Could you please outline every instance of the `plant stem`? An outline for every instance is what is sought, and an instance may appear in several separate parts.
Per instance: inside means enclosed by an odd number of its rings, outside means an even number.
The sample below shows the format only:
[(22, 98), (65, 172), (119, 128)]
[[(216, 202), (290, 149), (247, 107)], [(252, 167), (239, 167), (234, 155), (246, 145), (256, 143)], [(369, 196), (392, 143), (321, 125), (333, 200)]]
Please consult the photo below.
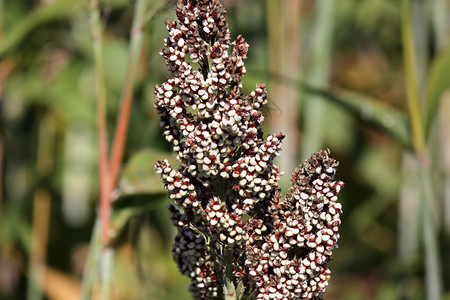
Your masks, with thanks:
[[(402, 163), (402, 173), (403, 178), (401, 186), (398, 208), (399, 209), (398, 226), (398, 253), (402, 268), (405, 274), (411, 271), (415, 261), (417, 259), (420, 246), (419, 244), (420, 218), (421, 193), (420, 186), (420, 168), (419, 163), (414, 154), (408, 151), (404, 151)], [(407, 285), (406, 283), (405, 283), (405, 290)]]
[(99, 162), (100, 190), (100, 216), (102, 227), (102, 243), (105, 248), (109, 240), (108, 233), (110, 225), (110, 215), (111, 211), (110, 196), (111, 191), (107, 157), (108, 156), (107, 133), (105, 99), (104, 75), (102, 59), (102, 27), (100, 19), (99, 0), (90, 0), (91, 16), (91, 32), (93, 41), (96, 81), (96, 95), (97, 115)]
[[(0, 219), (2, 219), (2, 214), (3, 192), (3, 177), (4, 171), (3, 173), (4, 165), (4, 152), (5, 154), (4, 140), (3, 127), (4, 129), (3, 118), (3, 88), (1, 82), (0, 85)], [(0, 82), (2, 81), (1, 74), (0, 75)], [(1, 63), (0, 66), (1, 68)]]
[[(43, 288), (46, 269), (47, 249), (50, 224), (51, 198), (51, 194), (45, 186), (39, 186), (34, 193), (33, 204), (33, 221), (30, 254), (30, 262), (28, 271), (29, 281), (29, 285), (27, 291), (27, 300), (36, 300), (43, 299)], [(38, 133), (38, 144), (37, 153), (36, 172), (40, 178), (44, 178), (49, 177), (53, 169), (54, 161), (54, 146), (57, 129), (57, 123), (49, 112), (40, 121)]]
[(100, 267), (101, 271), (101, 300), (109, 300), (111, 297), (113, 284), (114, 274), (114, 250), (111, 246), (103, 249), (101, 253), (101, 263)]
[[(299, 93), (297, 89), (281, 82), (280, 98), (278, 102), (282, 111), (279, 120), (279, 127), (274, 132), (282, 131), (285, 135), (284, 142), (284, 155), (280, 157), (280, 166), (285, 173), (289, 175), (293, 173), (298, 160), (299, 148), (299, 143), (298, 138), (299, 134), (298, 125), (298, 119), (300, 103)], [(293, 78), (300, 78), (302, 70), (301, 59), (301, 49), (302, 9), (304, 1), (281, 1), (283, 12), (282, 23), (284, 28), (281, 48), (282, 52), (281, 61), (282, 62), (281, 69), (286, 76)], [(281, 178), (281, 184), (288, 185), (291, 183), (288, 175)]]
[[(283, 76), (294, 78), (298, 78), (300, 74), (300, 53), (301, 15), (302, 1), (293, 1), (267, 0), (268, 48), (269, 46), (269, 71), (273, 73), (281, 70)], [(280, 168), (287, 174), (291, 174), (294, 170), (297, 161), (298, 149), (298, 143), (297, 139), (298, 133), (297, 127), (298, 103), (298, 93), (296, 89), (289, 86), (282, 82), (271, 80), (269, 84), (271, 99), (269, 105), (273, 105), (277, 109), (273, 109), (269, 119), (271, 129), (274, 133), (283, 131), (285, 137), (283, 141), (284, 155), (278, 158)], [(283, 176), (281, 179), (281, 185), (289, 186), (289, 176)]]
[[(313, 86), (321, 88), (327, 86), (329, 81), (330, 67), (330, 60), (332, 49), (332, 38), (334, 19), (334, 11), (335, 1), (331, 0), (320, 0), (316, 2), (316, 17), (315, 26), (313, 34), (312, 56), (312, 60), (307, 77), (308, 83)], [(326, 129), (324, 127), (329, 126), (325, 118), (327, 114), (326, 110), (328, 109), (327, 103), (320, 100), (318, 95), (310, 94), (305, 96), (305, 105), (304, 122), (305, 126), (302, 144), (302, 157), (308, 157), (311, 153), (315, 152), (323, 147)]]
[(127, 73), (125, 80), (121, 102), (121, 108), (119, 112), (113, 144), (110, 163), (111, 187), (115, 187), (123, 156), (127, 133), (133, 98), (132, 91), (133, 93), (134, 80), (137, 63), (141, 53), (143, 36), (143, 30), (147, 8), (147, 0), (137, 0), (135, 7), (134, 17), (131, 32), (130, 50), (128, 60)]
[[(267, 39), (268, 45), (268, 62), (269, 72), (276, 72), (283, 68), (283, 55), (285, 32), (283, 24), (283, 1), (279, 0), (266, 0), (267, 4), (267, 25), (268, 35)], [(270, 111), (269, 120), (270, 127), (272, 132), (281, 132), (287, 128), (286, 137), (283, 142), (285, 150), (292, 151), (291, 141), (289, 138), (295, 136), (289, 132), (296, 128), (285, 124), (292, 121), (285, 115), (286, 111), (290, 112), (295, 109), (287, 109), (291, 99), (286, 99), (285, 94), (286, 89), (283, 85), (283, 82), (269, 81), (268, 86), (269, 93), (272, 101), (268, 102)], [(296, 165), (288, 163), (287, 159), (288, 155), (286, 154), (278, 158), (278, 164), (283, 171), (287, 171), (286, 166), (290, 167)], [(288, 185), (288, 176), (282, 176), (280, 185)]]
[(225, 300), (236, 300), (238, 299), (235, 286), (234, 284), (232, 268), (232, 261), (231, 257), (228, 252), (225, 248), (222, 248), (221, 251), (222, 252), (220, 257), (223, 259), (222, 264), (223, 264), (222, 269), (223, 267), (223, 288), (224, 296)]
[(425, 250), (425, 281), (427, 289), (427, 300), (439, 300), (441, 299), (443, 287), (441, 273), (442, 273), (439, 252), (437, 226), (437, 218), (433, 205), (433, 194), (432, 187), (433, 187), (431, 170), (428, 164), (424, 163), (422, 164), (421, 175), (422, 203), (421, 207), (422, 209), (423, 231), (422, 235), (423, 235)]
[(40, 188), (36, 190), (34, 197), (32, 237), (30, 256), (30, 264), (28, 272), (29, 280), (29, 285), (27, 291), (27, 300), (36, 300), (43, 299), (43, 290), (46, 267), (47, 248), (50, 220), (51, 198), (50, 194), (46, 188)]
[(234, 286), (234, 285), (231, 281), (227, 280), (227, 282), (225, 286), (223, 287), (225, 288), (224, 291), (225, 300), (237, 300), (237, 297), (236, 292)]
[(436, 37), (436, 48), (437, 52), (443, 51), (446, 45), (450, 35), (450, 20), (449, 16), (450, 6), (450, 2), (447, 0), (434, 0), (432, 6), (433, 4), (433, 16), (431, 20), (434, 26), (434, 33)]
[(82, 299), (90, 299), (97, 279), (97, 273), (100, 269), (101, 289), (101, 299), (106, 300), (110, 298), (113, 282), (114, 251), (109, 245), (109, 233), (111, 225), (111, 202), (110, 197), (116, 183), (122, 159), (131, 109), (134, 75), (137, 63), (142, 47), (142, 30), (146, 8), (147, 0), (138, 0), (136, 4), (133, 23), (131, 31), (131, 42), (127, 73), (124, 84), (121, 109), (119, 113), (112, 151), (111, 159), (108, 165), (108, 149), (104, 78), (102, 48), (102, 27), (98, 0), (90, 0), (91, 16), (91, 31), (93, 43), (96, 77), (96, 94), (97, 116), (99, 159), (100, 193), (100, 208), (99, 217), (96, 222), (83, 283)]
[(97, 282), (97, 278), (99, 266), (99, 261), (100, 255), (102, 248), (102, 239), (101, 222), (99, 218), (97, 218), (94, 225), (93, 233), (91, 238), (89, 252), (84, 271), (83, 278), (81, 295), (80, 300), (88, 300), (92, 299), (93, 292), (95, 283)]
[(411, 9), (410, 0), (402, 0), (402, 33), (403, 45), (406, 82), (408, 107), (411, 126), (411, 131), (412, 147), (417, 154), (423, 154), (425, 147), (424, 125), (421, 111), (419, 98), (418, 95), (416, 75), (416, 65), (414, 49), (414, 45), (411, 20)]
[(402, 0), (402, 32), (404, 51), (404, 57), (408, 107), (411, 126), (411, 134), (412, 146), (419, 166), (419, 176), (421, 193), (420, 197), (421, 201), (423, 230), (422, 234), (425, 252), (425, 280), (428, 300), (437, 300), (441, 299), (442, 291), (442, 280), (440, 266), (440, 259), (438, 245), (438, 238), (436, 216), (434, 212), (434, 200), (432, 180), (429, 155), (425, 143), (425, 125), (422, 118), (421, 109), (418, 94), (418, 88), (416, 64), (417, 60), (415, 53), (411, 17), (411, 5), (410, 0)]
[(0, 45), (3, 39), (4, 29), (4, 11), (5, 7), (4, 0), (0, 0)]
[[(4, 117), (3, 115), (4, 85), (9, 74), (14, 70), (15, 64), (12, 60), (0, 60), (0, 219), (2, 218), (3, 198), (3, 191), (4, 173), (5, 175), (4, 168), (5, 168), (4, 159), (6, 150), (5, 146)], [(0, 7), (0, 21), (1, 19), (1, 11), (2, 7)], [(2, 0), (0, 0), (0, 4), (3, 5)], [(0, 37), (0, 45), (1, 43), (1, 35)], [(0, 22), (0, 26), (2, 26), (1, 21)]]
[[(100, 271), (101, 299), (106, 300), (110, 297), (112, 286), (112, 281), (113, 251), (109, 245), (110, 218), (111, 216), (111, 204), (110, 197), (112, 189), (109, 170), (108, 159), (108, 148), (107, 133), (106, 108), (102, 47), (102, 25), (98, 0), (90, 0), (91, 16), (91, 32), (93, 41), (96, 81), (96, 100), (99, 158), (100, 196), (100, 207), (99, 218), (101, 231), (96, 228), (93, 238), (93, 245), (91, 245), (90, 253), (83, 290), (82, 299), (90, 299), (97, 278), (96, 272)], [(96, 260), (100, 260), (100, 268), (98, 266)], [(99, 234), (101, 238), (97, 240)], [(97, 220), (96, 226), (99, 225)]]
[(437, 123), (439, 131), (438, 139), (439, 143), (440, 153), (439, 163), (442, 164), (443, 174), (443, 221), (444, 233), (446, 233), (448, 238), (448, 242), (450, 242), (450, 150), (450, 135), (448, 134), (450, 131), (450, 118), (447, 117), (450, 115), (450, 94), (445, 94), (441, 100)]

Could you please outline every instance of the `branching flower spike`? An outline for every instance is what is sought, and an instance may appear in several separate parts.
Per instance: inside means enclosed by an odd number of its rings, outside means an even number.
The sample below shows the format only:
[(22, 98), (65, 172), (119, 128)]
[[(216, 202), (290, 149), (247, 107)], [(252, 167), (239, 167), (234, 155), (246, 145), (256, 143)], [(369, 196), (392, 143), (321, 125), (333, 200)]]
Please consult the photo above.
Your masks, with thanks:
[(195, 299), (320, 299), (328, 284), (330, 272), (327, 266), (339, 237), (338, 228), (340, 222), (341, 204), (336, 201), (343, 182), (333, 180), (337, 163), (326, 150), (313, 154), (293, 174), (291, 187), (286, 196), (282, 197), (278, 184), (280, 169), (272, 163), (280, 151), (283, 137), (281, 133), (264, 137), (261, 127), (264, 118), (260, 110), (267, 104), (265, 86), (260, 85), (248, 95), (243, 95), (241, 78), (246, 72), (244, 62), (249, 46), (240, 35), (231, 43), (225, 10), (217, 0), (180, 0), (176, 8), (177, 22), (166, 22), (169, 34), (161, 53), (171, 74), (166, 82), (155, 88), (156, 107), (161, 116), (161, 124), (166, 140), (171, 143), (181, 166), (175, 171), (166, 159), (155, 164), (173, 203), (169, 208), (171, 218), (178, 231), (173, 248), (173, 256), (181, 272), (192, 279), (190, 289)]

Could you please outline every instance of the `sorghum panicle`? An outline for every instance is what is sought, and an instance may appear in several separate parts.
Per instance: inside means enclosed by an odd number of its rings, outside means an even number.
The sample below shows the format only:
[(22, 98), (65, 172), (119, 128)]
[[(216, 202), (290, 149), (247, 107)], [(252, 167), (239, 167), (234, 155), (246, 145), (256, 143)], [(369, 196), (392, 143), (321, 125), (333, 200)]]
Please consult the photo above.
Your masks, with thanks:
[(156, 102), (155, 106), (161, 115), (161, 124), (166, 140), (171, 143), (181, 165), (176, 171), (167, 160), (156, 162), (156, 168), (174, 204), (169, 206), (171, 220), (178, 230), (173, 249), (173, 256), (181, 272), (192, 279), (190, 290), (196, 299), (224, 299), (225, 278), (231, 276), (233, 284), (242, 286), (242, 298), (252, 295), (257, 299), (319, 299), (327, 286), (330, 274), (327, 264), (338, 239), (339, 215), (342, 211), (336, 197), (344, 183), (333, 181), (337, 162), (328, 156), (328, 151), (321, 151), (313, 155), (296, 170), (292, 178), (293, 185), (283, 198), (278, 183), (281, 171), (272, 162), (282, 148), (282, 133), (264, 137), (261, 127), (264, 118), (260, 110), (267, 104), (265, 85), (260, 85), (248, 95), (243, 95), (241, 78), (246, 72), (244, 62), (249, 46), (240, 35), (232, 43), (224, 9), (217, 0), (180, 0), (176, 8), (177, 22), (166, 21), (169, 34), (161, 53), (172, 76), (164, 83), (155, 88)]

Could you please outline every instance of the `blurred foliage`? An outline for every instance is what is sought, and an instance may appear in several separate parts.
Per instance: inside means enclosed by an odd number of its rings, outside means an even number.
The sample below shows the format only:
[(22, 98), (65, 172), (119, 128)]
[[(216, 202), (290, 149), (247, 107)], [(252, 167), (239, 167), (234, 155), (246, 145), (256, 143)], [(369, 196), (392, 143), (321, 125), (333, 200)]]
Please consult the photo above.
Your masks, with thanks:
[[(48, 245), (39, 245), (44, 252), (46, 270), (42, 287), (46, 299), (78, 299), (81, 292), (81, 279), (95, 219), (98, 195), (94, 70), (87, 1), (67, 0), (0, 0), (0, 143), (3, 157), (0, 182), (0, 299), (25, 299), (30, 282), (27, 271), (32, 262), (32, 236), (44, 233), (35, 232), (33, 216), (46, 216), (37, 211), (35, 200), (40, 190), (50, 195)], [(422, 254), (405, 270), (398, 260), (398, 241), (399, 203), (404, 153), (410, 149), (409, 125), (406, 112), (399, 0), (339, 0), (335, 6), (335, 18), (332, 38), (330, 87), (315, 87), (268, 72), (267, 13), (264, 0), (223, 1), (227, 7), (232, 36), (242, 34), (250, 45), (246, 66), (248, 73), (243, 79), (245, 94), (253, 89), (256, 83), (274, 80), (303, 91), (302, 99), (310, 93), (327, 99), (327, 113), (320, 130), (325, 131), (323, 143), (341, 163), (336, 176), (347, 183), (341, 197), (344, 209), (340, 245), (331, 263), (332, 277), (326, 299), (400, 299), (425, 299)], [(159, 119), (154, 108), (153, 87), (167, 78), (168, 72), (158, 53), (166, 36), (165, 19), (174, 19), (174, 2), (170, 1), (149, 18), (145, 28), (144, 49), (139, 62), (123, 168), (114, 197), (113, 227), (115, 231), (114, 299), (188, 299), (188, 280), (179, 274), (170, 254), (174, 232), (165, 207), (169, 202), (152, 165), (159, 158), (175, 159), (159, 130)], [(134, 1), (106, 0), (102, 2), (104, 29), (104, 59), (109, 136), (111, 140), (125, 77)], [(434, 121), (440, 113), (440, 99), (449, 86), (449, 48), (437, 51), (432, 34), (427, 43), (430, 49), (429, 74), (426, 84), (427, 130), (433, 133)], [(315, 4), (306, 0), (302, 9), (302, 58), (306, 71), (311, 53), (310, 42), (319, 37), (314, 35)], [(446, 298), (450, 300), (449, 231), (439, 230)], [(269, 90), (268, 119), (290, 108), (278, 107)], [(304, 126), (304, 107), (300, 105), (297, 131), (301, 142)], [(450, 171), (438, 170), (440, 177), (449, 176)], [(440, 206), (443, 215), (449, 203), (444, 201)], [(442, 195), (441, 186), (434, 186), (435, 194)], [(431, 22), (423, 25), (433, 32)], [(309, 72), (303, 71), (300, 77), (307, 78)], [(433, 161), (439, 166), (439, 157), (432, 157)], [(149, 1), (155, 6), (163, 1)]]

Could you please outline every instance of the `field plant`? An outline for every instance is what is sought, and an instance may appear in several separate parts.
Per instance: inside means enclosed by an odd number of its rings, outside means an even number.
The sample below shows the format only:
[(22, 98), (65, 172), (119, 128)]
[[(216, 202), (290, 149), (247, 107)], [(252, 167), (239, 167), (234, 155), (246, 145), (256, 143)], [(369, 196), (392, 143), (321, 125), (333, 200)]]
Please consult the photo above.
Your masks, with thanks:
[(155, 88), (156, 107), (161, 115), (161, 124), (166, 140), (171, 143), (180, 163), (178, 170), (173, 169), (167, 160), (157, 162), (156, 167), (174, 204), (169, 207), (171, 218), (178, 231), (172, 253), (182, 274), (191, 277), (190, 289), (195, 299), (320, 299), (328, 284), (330, 271), (327, 265), (339, 238), (338, 229), (340, 222), (341, 204), (336, 201), (343, 182), (333, 180), (338, 162), (328, 156), (328, 151), (322, 151), (311, 155), (293, 174), (291, 187), (284, 198), (278, 185), (281, 170), (272, 163), (281, 149), (284, 136), (280, 133), (264, 137), (261, 125), (264, 119), (261, 110), (267, 104), (265, 86), (260, 84), (248, 95), (243, 95), (241, 78), (246, 72), (244, 62), (249, 46), (241, 35), (231, 42), (225, 10), (218, 0), (182, 0), (176, 5), (177, 22), (166, 21), (169, 34), (161, 53), (172, 76), (164, 83)]

